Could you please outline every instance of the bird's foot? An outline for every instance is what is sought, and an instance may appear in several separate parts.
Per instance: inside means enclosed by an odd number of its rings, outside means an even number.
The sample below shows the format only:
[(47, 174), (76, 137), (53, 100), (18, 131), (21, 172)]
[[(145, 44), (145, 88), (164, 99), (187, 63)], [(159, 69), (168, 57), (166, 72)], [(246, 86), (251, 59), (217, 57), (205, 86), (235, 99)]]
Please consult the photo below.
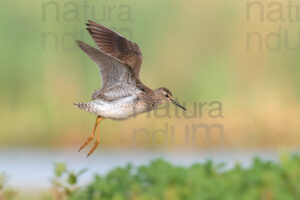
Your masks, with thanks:
[(99, 144), (100, 142), (100, 133), (98, 125), (100, 124), (100, 122), (105, 118), (103, 118), (99, 116), (97, 116), (95, 125), (93, 131), (92, 135), (87, 138), (87, 139), (84, 143), (80, 148), (79, 151), (80, 151), (88, 145), (94, 137), (95, 135), (96, 130), (98, 127), (97, 135), (97, 139), (93, 147), (90, 152), (89, 152), (87, 156), (90, 156), (95, 150)]

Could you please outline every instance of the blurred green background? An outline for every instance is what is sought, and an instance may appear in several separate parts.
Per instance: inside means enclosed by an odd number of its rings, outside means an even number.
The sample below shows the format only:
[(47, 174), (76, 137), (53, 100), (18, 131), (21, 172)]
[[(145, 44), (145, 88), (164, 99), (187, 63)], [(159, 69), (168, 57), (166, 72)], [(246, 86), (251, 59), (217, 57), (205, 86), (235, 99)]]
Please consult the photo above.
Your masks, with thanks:
[[(190, 119), (186, 118), (163, 118), (153, 117), (148, 119), (146, 114), (130, 120), (120, 122), (105, 120), (101, 127), (101, 147), (116, 148), (129, 148), (133, 146), (133, 130), (141, 128), (152, 130), (164, 127), (165, 123), (176, 126), (176, 140), (180, 141), (184, 136), (184, 128), (194, 123), (221, 123), (225, 128), (224, 145), (228, 148), (277, 148), (278, 146), (299, 147), (300, 141), (299, 104), (300, 86), (299, 50), (289, 50), (283, 44), (287, 42), (292, 46), (299, 46), (298, 23), (287, 20), (287, 12), (283, 13), (285, 20), (272, 20), (267, 17), (275, 18), (278, 13), (269, 14), (272, 10), (271, 1), (260, 1), (249, 9), (249, 4), (253, 1), (195, 1), (164, 0), (142, 1), (129, 0), (123, 1), (65, 1), (0, 1), (1, 22), (0, 97), (0, 143), (1, 147), (30, 146), (60, 148), (74, 148), (80, 145), (90, 133), (94, 122), (94, 116), (73, 106), (73, 102), (84, 102), (90, 100), (90, 94), (101, 85), (97, 67), (74, 43), (77, 38), (95, 46), (85, 29), (85, 23), (89, 19), (110, 27), (133, 40), (140, 46), (144, 58), (140, 76), (144, 83), (153, 89), (163, 86), (169, 88), (180, 101), (185, 101), (190, 115), (194, 111), (194, 102), (209, 103), (213, 101), (221, 101), (224, 118), (212, 118), (207, 114), (211, 107), (207, 106), (203, 109), (202, 116)], [(289, 31), (288, 40), (282, 39), (282, 48), (273, 51), (266, 45), (267, 35), (280, 29)], [(263, 49), (258, 48), (259, 39), (255, 36), (247, 40), (247, 33), (259, 32)], [(278, 40), (274, 37), (270, 37), (270, 46), (276, 47)], [(264, 21), (260, 15), (262, 7), (264, 12)], [(144, 142), (141, 138), (139, 146), (143, 147)], [(251, 47), (247, 49), (248, 41)]]
[[(21, 185), (19, 180), (27, 180), (22, 184), (29, 187), (34, 183), (48, 181), (52, 158), (58, 158), (78, 168), (92, 168), (98, 173), (121, 162), (151, 157), (147, 153), (162, 147), (169, 150), (214, 150), (212, 154), (205, 152), (193, 155), (187, 154), (174, 156), (176, 162), (188, 166), (190, 158), (197, 164), (205, 155), (218, 157), (219, 155), (234, 153), (247, 152), (252, 149), (269, 149), (274, 152), (279, 149), (300, 150), (300, 56), (299, 21), (295, 10), (300, 7), (300, 1), (281, 1), (261, 0), (257, 1), (177, 0), (87, 0), (36, 0), (26, 1), (0, 1), (0, 92), (0, 171), (5, 170), (14, 178), (12, 186)], [(171, 165), (161, 160), (155, 161), (133, 172), (125, 168), (117, 168), (105, 175), (95, 175), (95, 179), (75, 193), (73, 199), (79, 199), (90, 192), (107, 191), (107, 198), (126, 199), (127, 189), (145, 199), (184, 199), (181, 195), (191, 195), (189, 199), (217, 199), (232, 187), (247, 199), (292, 199), (299, 196), (299, 157), (286, 158), (276, 164), (256, 159), (250, 167), (248, 160), (250, 154), (242, 153), (240, 163), (249, 165), (249, 170), (237, 165), (226, 172), (219, 169), (219, 165), (208, 162), (184, 168)], [(92, 92), (101, 86), (97, 67), (76, 45), (75, 40), (81, 40), (96, 47), (85, 28), (85, 23), (90, 19), (109, 27), (137, 43), (143, 54), (143, 63), (140, 73), (141, 80), (152, 89), (163, 86), (169, 89), (178, 100), (185, 103), (188, 111), (184, 113), (170, 105), (170, 117), (158, 117), (166, 113), (166, 108), (124, 121), (105, 120), (101, 125), (101, 148), (89, 159), (82, 160), (85, 154), (76, 151), (91, 133), (96, 117), (73, 106), (73, 102), (89, 102)], [(220, 125), (225, 129), (222, 141), (217, 130), (211, 130), (209, 147), (206, 134), (200, 134), (196, 141), (192, 141), (191, 128), (202, 123), (209, 125)], [(14, 195), (14, 191), (4, 188), (4, 175), (0, 175), (0, 200), (5, 195)], [(148, 143), (143, 134), (134, 135), (135, 130), (147, 130), (155, 140)], [(150, 182), (153, 190), (162, 185), (162, 190), (144, 193), (143, 181)], [(29, 199), (40, 199), (40, 191), (26, 190)], [(160, 129), (164, 129), (168, 126), (167, 138), (162, 134), (153, 134)], [(115, 153), (116, 148), (133, 152), (126, 154)], [(75, 174), (63, 169), (73, 182)], [(45, 176), (37, 181), (32, 180), (37, 174)], [(231, 199), (235, 196), (228, 191), (226, 198)], [(213, 102), (220, 102), (219, 111)], [(219, 186), (218, 194), (214, 192), (215, 185)], [(53, 184), (64, 192), (64, 187)], [(207, 192), (198, 193), (198, 187)], [(161, 170), (168, 171), (160, 177)], [(114, 185), (116, 179), (122, 185)], [(293, 4), (292, 11), (287, 6)], [(27, 199), (20, 194), (19, 199)], [(188, 132), (188, 143), (185, 139)], [(172, 127), (175, 132), (172, 137)]]

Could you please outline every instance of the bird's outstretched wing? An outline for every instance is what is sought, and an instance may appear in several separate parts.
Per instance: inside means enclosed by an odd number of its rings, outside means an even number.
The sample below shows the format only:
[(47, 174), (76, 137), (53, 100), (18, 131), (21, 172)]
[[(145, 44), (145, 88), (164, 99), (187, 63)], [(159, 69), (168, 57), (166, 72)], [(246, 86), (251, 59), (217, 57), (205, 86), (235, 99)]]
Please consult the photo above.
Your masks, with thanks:
[(101, 89), (97, 91), (93, 94), (92, 99), (102, 98), (106, 100), (111, 101), (123, 97), (131, 96), (137, 91), (136, 84), (136, 80), (134, 79), (134, 75), (131, 68), (129, 66), (97, 49), (92, 47), (85, 43), (81, 41), (77, 41), (78, 46), (98, 65), (102, 78), (102, 85)]
[(142, 55), (139, 46), (135, 43), (128, 40), (117, 33), (113, 31), (108, 28), (89, 20), (87, 24), (87, 29), (94, 41), (97, 45), (101, 51), (119, 60), (123, 63), (127, 64), (133, 71), (136, 78), (138, 79), (139, 72), (142, 62)]

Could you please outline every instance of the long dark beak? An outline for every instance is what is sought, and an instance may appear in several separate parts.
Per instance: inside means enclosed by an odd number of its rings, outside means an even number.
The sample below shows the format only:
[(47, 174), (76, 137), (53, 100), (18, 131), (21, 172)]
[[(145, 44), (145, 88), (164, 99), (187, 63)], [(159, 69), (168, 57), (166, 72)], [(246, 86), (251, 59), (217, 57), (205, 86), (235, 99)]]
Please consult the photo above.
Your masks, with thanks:
[(172, 103), (181, 108), (184, 110), (188, 110), (187, 109), (174, 100), (172, 99), (171, 98)]

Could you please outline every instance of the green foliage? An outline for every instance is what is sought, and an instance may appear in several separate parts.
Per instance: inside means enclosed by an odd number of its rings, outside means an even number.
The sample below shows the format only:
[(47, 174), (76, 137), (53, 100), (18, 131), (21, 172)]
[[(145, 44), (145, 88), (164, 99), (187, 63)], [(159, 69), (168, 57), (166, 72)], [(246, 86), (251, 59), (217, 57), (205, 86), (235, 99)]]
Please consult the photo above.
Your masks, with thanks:
[(74, 191), (68, 198), (72, 200), (125, 200), (129, 199), (144, 200), (232, 200), (240, 199), (238, 200), (293, 200), (300, 199), (300, 156), (284, 156), (284, 161), (279, 164), (268, 161), (263, 161), (258, 158), (255, 158), (251, 167), (243, 170), (238, 163), (232, 170), (223, 170), (224, 165), (217, 165), (210, 161), (203, 164), (195, 164), (187, 168), (173, 165), (160, 159), (153, 161), (149, 164), (135, 168), (129, 165), (123, 168), (116, 168), (104, 176), (95, 175), (94, 180), (88, 185)]
[(62, 199), (65, 197), (69, 197), (77, 188), (77, 181), (80, 175), (81, 175), (88, 170), (84, 169), (77, 172), (68, 169), (66, 164), (64, 163), (55, 163), (55, 167), (54, 169), (55, 175), (52, 179), (53, 188), (52, 190), (53, 196), (57, 199)]
[(16, 191), (13, 190), (6, 187), (7, 178), (5, 174), (4, 173), (0, 173), (0, 200), (12, 200), (14, 199), (16, 195)]

